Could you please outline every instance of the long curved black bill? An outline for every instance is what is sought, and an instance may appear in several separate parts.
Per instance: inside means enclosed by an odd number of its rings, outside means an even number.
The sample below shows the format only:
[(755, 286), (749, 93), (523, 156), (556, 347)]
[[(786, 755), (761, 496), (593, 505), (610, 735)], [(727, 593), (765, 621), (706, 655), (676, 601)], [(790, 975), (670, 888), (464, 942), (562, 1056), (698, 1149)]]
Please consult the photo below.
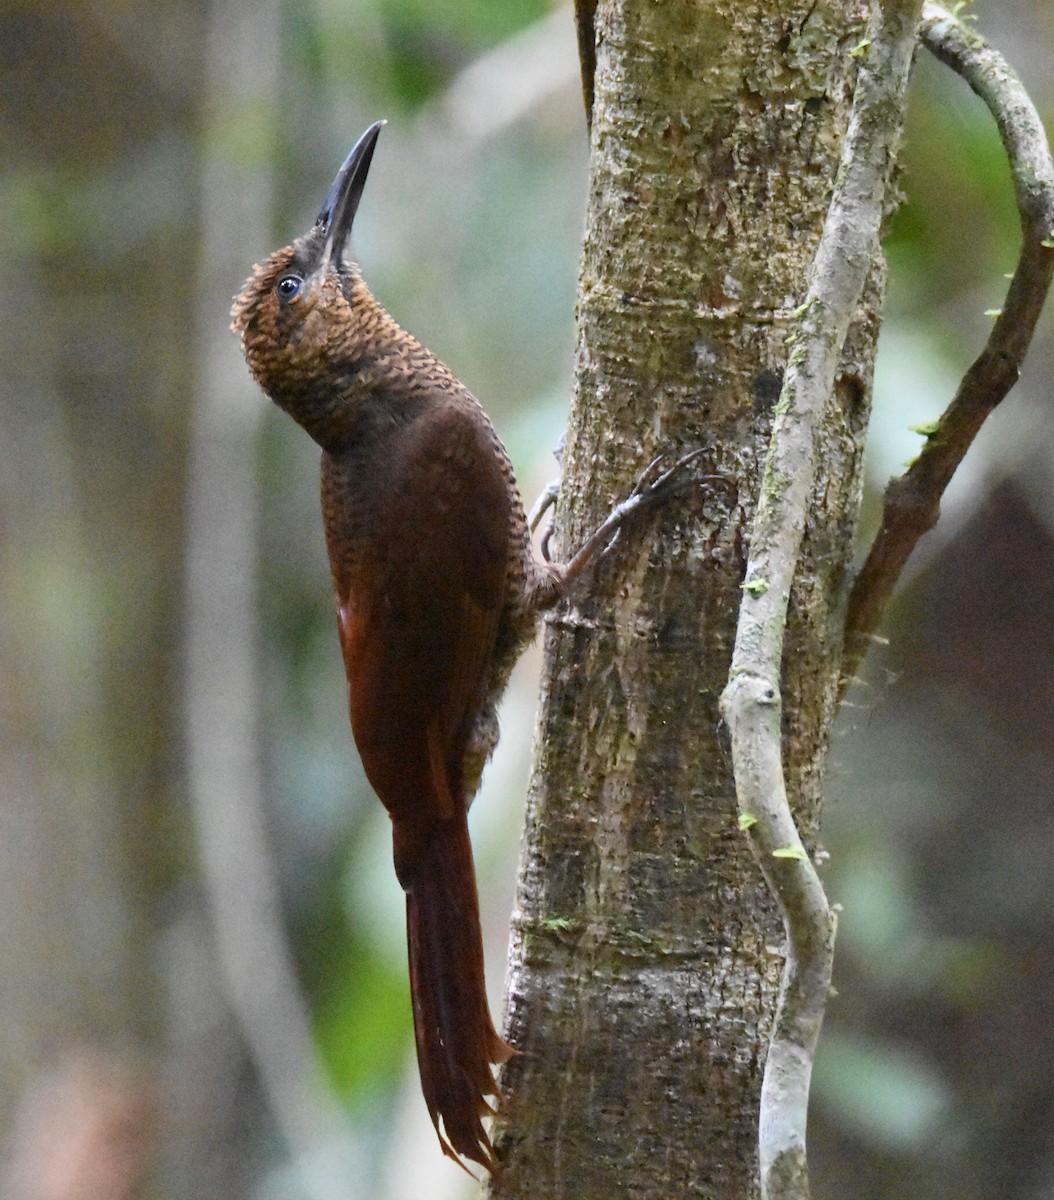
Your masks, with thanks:
[(361, 136), (345, 160), (336, 177), (316, 222), (327, 234), (323, 257), (323, 271), (333, 262), (339, 270), (365, 184), (378, 136), (386, 121), (380, 120), (371, 125)]

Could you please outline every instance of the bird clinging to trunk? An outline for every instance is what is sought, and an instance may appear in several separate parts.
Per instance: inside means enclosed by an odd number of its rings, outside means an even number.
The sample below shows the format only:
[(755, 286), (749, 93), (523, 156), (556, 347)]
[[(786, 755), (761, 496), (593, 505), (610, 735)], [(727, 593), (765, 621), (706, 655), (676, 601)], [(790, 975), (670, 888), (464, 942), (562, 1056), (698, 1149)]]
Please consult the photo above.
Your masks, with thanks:
[(619, 506), (567, 565), (540, 563), (532, 553), (529, 528), (507, 453), (477, 400), (434, 355), (398, 326), (370, 293), (349, 253), (349, 237), (382, 122), (365, 131), (345, 161), (311, 230), (255, 267), (232, 309), (233, 324), (256, 382), (320, 445), (323, 511), (354, 737), (369, 781), (391, 817), (396, 875), (406, 894), (409, 965), (416, 1045), (423, 1094), (445, 1154), (498, 1169), (483, 1119), (498, 1092), (492, 1067), (515, 1053), (494, 1028), (485, 996), (481, 932), (466, 812), (498, 737), (496, 708), (516, 658), (535, 632), (540, 613), (555, 602), (632, 510), (668, 491), (669, 472)]

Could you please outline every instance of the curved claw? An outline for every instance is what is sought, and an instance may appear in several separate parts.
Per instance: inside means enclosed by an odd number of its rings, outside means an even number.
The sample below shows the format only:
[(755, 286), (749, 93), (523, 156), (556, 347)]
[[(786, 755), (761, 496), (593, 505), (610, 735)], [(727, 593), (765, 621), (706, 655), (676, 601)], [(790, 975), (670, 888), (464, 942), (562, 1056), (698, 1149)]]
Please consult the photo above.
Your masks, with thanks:
[(542, 536), (539, 545), (540, 552), (545, 562), (549, 564), (552, 560), (550, 552), (550, 541), (554, 531), (554, 524), (551, 520)]
[[(535, 501), (527, 518), (529, 530), (533, 536), (546, 512), (555, 507), (561, 483), (561, 477), (557, 477), (546, 486)], [(540, 541), (540, 552), (545, 562), (551, 562), (551, 558), (549, 546), (554, 530), (553, 520), (551, 519)]]
[[(699, 448), (683, 456), (646, 485), (643, 491), (640, 490), (645, 481), (665, 456), (661, 455), (652, 461), (639, 478), (632, 494), (640, 494), (650, 498), (657, 493), (663, 493), (669, 484), (690, 464), (705, 455), (707, 448)], [(678, 480), (678, 486), (686, 486), (691, 483), (692, 479)], [(706, 476), (705, 479), (714, 479), (714, 476)]]
[[(638, 495), (654, 486), (648, 479), (659, 466), (665, 458), (665, 454), (658, 454), (644, 469), (637, 478), (628, 496)], [(663, 474), (669, 474), (669, 470)]]
[(545, 486), (532, 507), (528, 516), (528, 525), (532, 534), (535, 532), (542, 518), (549, 509), (555, 506), (561, 482), (560, 476)]

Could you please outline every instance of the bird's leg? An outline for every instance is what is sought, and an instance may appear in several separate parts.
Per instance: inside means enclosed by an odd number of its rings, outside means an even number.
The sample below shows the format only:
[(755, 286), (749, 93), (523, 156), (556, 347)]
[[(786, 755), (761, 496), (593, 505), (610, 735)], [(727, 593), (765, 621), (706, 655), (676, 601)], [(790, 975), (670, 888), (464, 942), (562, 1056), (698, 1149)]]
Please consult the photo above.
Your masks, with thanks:
[(684, 456), (666, 469), (660, 471), (663, 455), (656, 457), (640, 475), (628, 496), (616, 505), (564, 566), (563, 581), (565, 587), (569, 586), (598, 554), (602, 557), (612, 549), (625, 523), (635, 514), (685, 489), (697, 480), (685, 473), (687, 467), (705, 453), (705, 449), (698, 449)]
[[(594, 530), (568, 562), (562, 565), (560, 576), (563, 588), (568, 587), (598, 555), (602, 558), (615, 544), (623, 525), (635, 514), (678, 493), (700, 479), (687, 473), (686, 468), (704, 455), (706, 449), (698, 449), (684, 456), (665, 469), (660, 469), (665, 456), (657, 456), (639, 476), (628, 496), (616, 505), (601, 524)], [(546, 511), (555, 505), (560, 483), (558, 479), (547, 486), (532, 509), (530, 522), (532, 533)], [(548, 544), (552, 533), (551, 520), (541, 543), (543, 557), (549, 562)], [(706, 476), (710, 480), (718, 477)]]

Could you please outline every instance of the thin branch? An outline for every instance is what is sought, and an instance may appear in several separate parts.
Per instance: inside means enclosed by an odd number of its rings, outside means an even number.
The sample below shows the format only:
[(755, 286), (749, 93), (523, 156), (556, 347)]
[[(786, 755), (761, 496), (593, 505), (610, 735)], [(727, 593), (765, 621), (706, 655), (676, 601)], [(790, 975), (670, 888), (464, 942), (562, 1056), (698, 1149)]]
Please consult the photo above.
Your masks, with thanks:
[(853, 677), (894, 586), (917, 541), (937, 522), (942, 494), (984, 421), (1015, 384), (1054, 274), (1054, 166), (1042, 123), (1024, 87), (999, 53), (939, 4), (925, 3), (920, 35), (928, 50), (963, 77), (993, 113), (1008, 157), (1024, 236), (1019, 261), (987, 345), (965, 374), (956, 394), (907, 472), (889, 484), (885, 497), (882, 525), (853, 586), (848, 607), (842, 690)]
[(833, 391), (841, 349), (877, 250), (880, 225), (900, 131), (921, 0), (888, 0), (875, 6), (866, 40), (858, 47), (861, 67), (835, 191), (823, 231), (806, 300), (800, 310), (769, 448), (754, 526), (730, 677), (720, 705), (730, 734), (740, 816), (763, 874), (780, 907), (787, 940), (787, 959), (762, 1088), (759, 1139), (762, 1196), (770, 1200), (808, 1196), (805, 1131), (811, 1068), (830, 984), (835, 922), (821, 884), (798, 835), (788, 801), (782, 763), (780, 673), (788, 603), (815, 473), (815, 435)]

